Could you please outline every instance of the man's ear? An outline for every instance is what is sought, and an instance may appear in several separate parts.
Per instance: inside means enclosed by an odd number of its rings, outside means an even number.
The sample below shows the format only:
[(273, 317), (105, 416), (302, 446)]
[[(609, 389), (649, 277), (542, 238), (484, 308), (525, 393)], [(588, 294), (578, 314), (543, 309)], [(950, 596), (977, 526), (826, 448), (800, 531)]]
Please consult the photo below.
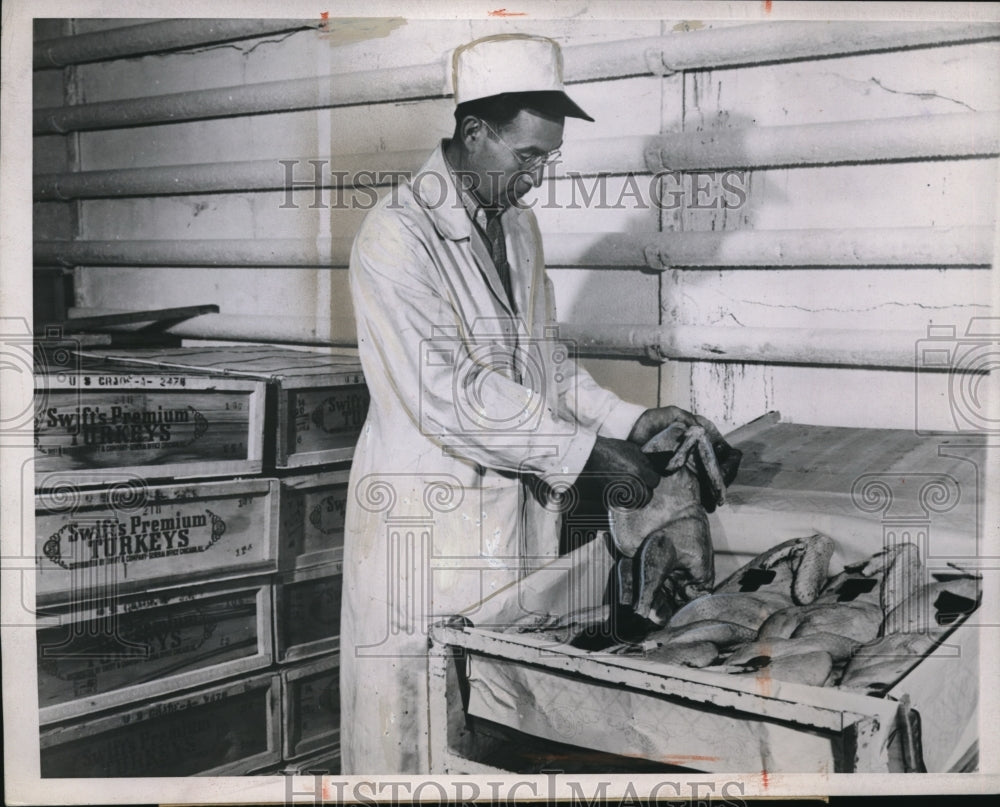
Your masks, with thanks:
[(484, 125), (480, 119), (471, 115), (467, 115), (461, 122), (459, 129), (459, 133), (463, 144), (468, 152), (473, 152), (477, 149), (480, 142), (485, 138), (486, 132)]

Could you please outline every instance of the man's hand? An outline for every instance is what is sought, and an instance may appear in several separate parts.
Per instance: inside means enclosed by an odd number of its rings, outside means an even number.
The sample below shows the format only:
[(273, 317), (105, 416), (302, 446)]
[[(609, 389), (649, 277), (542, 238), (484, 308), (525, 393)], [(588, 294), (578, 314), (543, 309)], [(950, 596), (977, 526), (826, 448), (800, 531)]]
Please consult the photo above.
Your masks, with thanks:
[(675, 406), (662, 407), (647, 409), (638, 419), (634, 425), (628, 437), (628, 441), (637, 445), (641, 446), (676, 421), (687, 427), (699, 425), (704, 428), (709, 437), (710, 441), (714, 444), (722, 439), (722, 435), (713, 423), (704, 417), (699, 416)]
[(653, 467), (646, 455), (632, 442), (598, 436), (591, 453), (578, 481), (578, 486), (582, 488), (586, 496), (600, 496), (605, 503), (628, 508), (644, 507), (651, 500), (653, 490), (659, 484), (661, 476)]

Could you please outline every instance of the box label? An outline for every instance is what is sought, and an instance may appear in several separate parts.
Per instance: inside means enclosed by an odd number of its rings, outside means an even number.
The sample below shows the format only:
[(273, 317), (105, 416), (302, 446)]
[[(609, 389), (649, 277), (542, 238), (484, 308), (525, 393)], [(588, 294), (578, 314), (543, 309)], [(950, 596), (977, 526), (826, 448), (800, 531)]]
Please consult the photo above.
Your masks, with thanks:
[(237, 483), (226, 483), (226, 490), (182, 487), (131, 490), (132, 500), (115, 500), (115, 489), (83, 492), (70, 490), (63, 499), (51, 494), (41, 494), (36, 499), (36, 539), (38, 543), (37, 592), (41, 597), (58, 593), (70, 595), (93, 591), (112, 594), (125, 583), (148, 581), (186, 583), (191, 576), (276, 564), (272, 551), (271, 496), (268, 488), (249, 489)]
[(294, 390), (290, 392), (289, 411), (294, 412), (294, 420), (290, 424), (289, 454), (347, 447), (354, 444), (367, 416), (370, 398), (367, 386), (361, 385)]
[[(246, 391), (177, 391), (113, 390), (98, 388), (79, 390), (40, 390), (35, 393), (43, 401), (35, 422), (36, 472), (148, 465), (168, 462), (181, 463), (248, 459), (250, 427), (250, 393)], [(81, 376), (82, 383), (92, 377)]]

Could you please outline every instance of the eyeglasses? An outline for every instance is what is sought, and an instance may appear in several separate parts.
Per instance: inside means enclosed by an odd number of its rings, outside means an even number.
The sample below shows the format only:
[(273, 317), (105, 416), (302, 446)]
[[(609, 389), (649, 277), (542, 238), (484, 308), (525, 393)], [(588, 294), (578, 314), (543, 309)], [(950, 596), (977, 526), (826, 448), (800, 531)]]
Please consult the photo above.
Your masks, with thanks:
[(556, 161), (561, 155), (561, 151), (558, 149), (528, 158), (524, 158), (515, 151), (486, 120), (480, 119), (483, 124), (495, 137), (500, 142), (508, 149), (518, 162), (521, 170), (528, 172), (533, 172)]

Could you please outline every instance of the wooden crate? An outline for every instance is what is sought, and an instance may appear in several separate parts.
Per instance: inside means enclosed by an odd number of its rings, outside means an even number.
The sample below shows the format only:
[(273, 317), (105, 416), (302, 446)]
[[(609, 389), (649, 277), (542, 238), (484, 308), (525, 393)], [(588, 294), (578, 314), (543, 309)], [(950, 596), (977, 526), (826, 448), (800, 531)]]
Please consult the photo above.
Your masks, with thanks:
[(69, 719), (267, 667), (272, 663), (271, 586), (269, 577), (111, 598), (107, 602), (40, 610), (36, 643), (40, 722), (46, 724)]
[(282, 670), (283, 751), (285, 760), (300, 757), (339, 743), (340, 733), (339, 664), (337, 657), (326, 658)]
[(107, 487), (91, 490), (59, 490), (37, 494), (35, 518), (37, 577), (36, 593), (39, 603), (77, 602), (158, 587), (183, 586), (200, 579), (227, 578), (277, 570), (277, 529), (278, 481), (269, 479), (250, 479), (222, 482), (206, 482), (132, 488)]
[(279, 575), (275, 588), (273, 600), (274, 604), (275, 650), (277, 662), (284, 663), (339, 651), (342, 568), (340, 564), (331, 564)]
[(36, 376), (35, 462), (36, 486), (46, 488), (80, 476), (90, 484), (108, 484), (126, 479), (161, 479), (204, 476), (230, 476), (259, 473), (263, 466), (263, 438), (266, 388), (262, 382), (249, 379), (210, 379), (189, 374), (86, 370), (80, 372)]
[(344, 522), (347, 500), (348, 470), (341, 470), (291, 476), (281, 478), (280, 520), (278, 546), (279, 566), (283, 571), (331, 563), (339, 563), (342, 559), (344, 539)]
[(258, 379), (268, 383), (268, 435), (274, 435), (267, 448), (267, 456), (276, 468), (289, 469), (350, 460), (367, 414), (369, 396), (357, 355), (330, 354), (276, 347), (195, 347), (125, 351), (107, 350), (87, 350), (86, 357), (119, 366), (149, 366), (232, 377)]
[(300, 759), (287, 761), (282, 767), (282, 772), (288, 775), (340, 775), (341, 763), (340, 742), (330, 747), (316, 752)]
[(272, 674), (261, 674), (164, 699), (131, 706), (113, 713), (42, 729), (40, 740), (40, 776), (64, 778), (158, 777), (200, 775), (238, 775), (276, 763), (280, 758), (280, 677)]
[(339, 775), (341, 767), (340, 743), (294, 760), (288, 760), (276, 765), (271, 765), (251, 772), (251, 775), (262, 776), (324, 776)]
[[(472, 719), (553, 743), (706, 772), (777, 773), (904, 772), (903, 723), (910, 711), (946, 720), (923, 734), (928, 739), (945, 734), (952, 746), (925, 746), (923, 757), (932, 770), (948, 770), (949, 761), (965, 750), (957, 745), (976, 712), (977, 625), (963, 624), (935, 651), (896, 683), (885, 699), (834, 687), (817, 687), (668, 664), (632, 657), (586, 652), (528, 633), (505, 633), (494, 628), (440, 623), (431, 629), (431, 773), (478, 773), (499, 769), (494, 759), (504, 748), (456, 721), (464, 706)], [(593, 542), (538, 572), (535, 582), (545, 587), (559, 577), (591, 576), (595, 568), (611, 569), (595, 555), (604, 552), (603, 542)], [(521, 584), (497, 595), (509, 609), (531, 609), (531, 592)], [(913, 687), (923, 666), (935, 664), (935, 686)], [(580, 602), (581, 587), (570, 583), (565, 593)]]
[[(535, 634), (503, 632), (501, 626), (529, 613), (553, 614), (603, 603), (611, 560), (603, 541), (593, 541), (469, 609), (468, 619), (434, 625), (431, 637), (431, 773), (479, 773), (501, 770), (502, 748), (494, 738), (512, 730), (548, 743), (708, 772), (774, 773), (898, 772), (914, 769), (918, 755), (932, 773), (961, 769), (977, 739), (979, 635), (989, 617), (973, 613), (895, 682), (884, 698), (836, 687), (816, 687), (574, 649)], [(941, 454), (907, 433), (823, 428), (823, 440), (802, 426), (773, 430), (777, 418), (743, 431), (732, 441), (745, 450), (744, 463), (729, 502), (711, 517), (713, 542), (732, 553), (755, 554), (786, 539), (823, 531), (838, 542), (831, 571), (881, 550), (887, 542), (915, 541), (929, 570), (947, 571), (951, 562), (975, 569), (976, 510), (983, 494), (974, 463), (954, 459), (955, 452), (977, 452), (958, 440)], [(884, 485), (890, 496), (863, 495), (858, 490), (870, 481)], [(937, 487), (946, 483), (962, 493), (948, 504)], [(775, 483), (786, 476), (795, 482), (787, 496)], [(812, 472), (817, 479), (811, 491), (800, 475)], [(813, 447), (808, 456), (799, 454), (805, 438)], [(922, 755), (912, 752), (923, 739)], [(797, 441), (788, 435), (805, 430)]]

